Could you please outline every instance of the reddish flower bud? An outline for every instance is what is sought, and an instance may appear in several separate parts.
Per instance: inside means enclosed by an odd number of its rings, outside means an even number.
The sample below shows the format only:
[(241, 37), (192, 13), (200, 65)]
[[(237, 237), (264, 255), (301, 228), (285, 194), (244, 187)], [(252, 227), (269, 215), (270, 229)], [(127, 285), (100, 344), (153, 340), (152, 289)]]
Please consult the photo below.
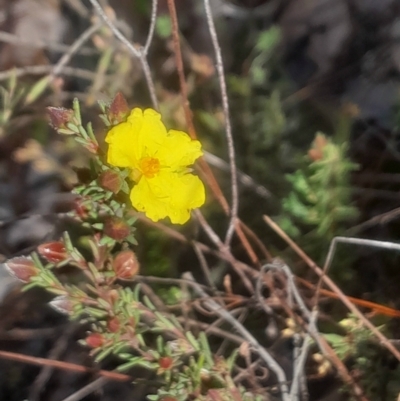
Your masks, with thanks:
[(161, 357), (158, 362), (159, 363), (159, 367), (164, 370), (169, 370), (173, 365), (173, 360), (171, 357), (167, 356), (163, 357)]
[(60, 133), (69, 134), (74, 134), (75, 132), (68, 128), (67, 125), (68, 122), (72, 122), (74, 113), (73, 110), (59, 107), (47, 107), (48, 114), (50, 119), (50, 124), (54, 129), (63, 131)]
[(324, 155), (324, 148), (327, 146), (328, 142), (327, 138), (322, 134), (317, 134), (313, 142), (312, 147), (308, 152), (308, 154), (309, 158), (313, 161), (317, 161), (322, 159)]
[(88, 211), (86, 207), (82, 204), (83, 200), (83, 198), (77, 198), (74, 202), (74, 209), (76, 213), (77, 216), (83, 220), (87, 218), (88, 216)]
[(119, 297), (118, 291), (114, 289), (113, 289), (108, 292), (108, 298), (107, 298), (112, 305), (113, 305), (118, 301)]
[(73, 303), (68, 297), (61, 295), (62, 296), (58, 296), (51, 301), (49, 303), (50, 306), (57, 311), (63, 314), (68, 315), (72, 313), (73, 309)]
[(114, 217), (110, 217), (105, 220), (104, 227), (104, 233), (108, 236), (118, 241), (121, 241), (128, 237), (131, 231), (130, 227), (125, 221), (120, 218)]
[(112, 101), (107, 111), (107, 115), (112, 125), (115, 125), (121, 122), (125, 121), (130, 111), (130, 109), (125, 98), (124, 97), (121, 92), (118, 92)]
[(116, 172), (112, 170), (107, 170), (103, 172), (100, 175), (98, 179), (99, 185), (103, 188), (116, 194), (117, 193), (119, 192), (122, 186), (123, 180), (120, 175)]
[(98, 348), (102, 346), (104, 344), (105, 340), (102, 334), (98, 333), (90, 333), (86, 338), (86, 343), (89, 347), (94, 348)]
[(25, 283), (29, 282), (31, 278), (37, 275), (38, 271), (30, 257), (16, 257), (11, 259), (10, 259), (4, 263), (5, 267), (12, 276)]
[(59, 263), (63, 261), (68, 257), (64, 244), (62, 242), (56, 241), (58, 242), (50, 242), (39, 245), (37, 249), (39, 254), (48, 261), (52, 263)]
[(126, 250), (119, 253), (115, 258), (113, 262), (113, 268), (115, 273), (118, 278), (123, 279), (130, 279), (138, 273), (139, 269), (139, 263), (137, 259), (135, 254), (130, 250)]
[(177, 398), (170, 396), (165, 396), (160, 400), (163, 401), (178, 401)]
[(107, 327), (110, 332), (114, 333), (118, 332), (121, 326), (119, 319), (116, 317), (112, 317), (114, 318), (110, 318), (107, 323)]

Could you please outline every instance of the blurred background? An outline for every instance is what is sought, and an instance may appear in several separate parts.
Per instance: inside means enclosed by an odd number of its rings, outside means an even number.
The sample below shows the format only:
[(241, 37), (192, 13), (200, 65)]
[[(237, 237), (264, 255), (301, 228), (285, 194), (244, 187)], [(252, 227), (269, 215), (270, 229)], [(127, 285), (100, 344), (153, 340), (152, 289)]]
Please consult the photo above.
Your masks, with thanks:
[[(318, 263), (322, 263), (333, 237), (343, 235), (398, 242), (400, 235), (400, 136), (400, 3), (395, 0), (210, 0), (223, 56), (239, 176), (240, 216), (255, 232), (271, 252), (284, 258), (300, 276), (309, 278), (305, 268), (262, 221), (262, 214), (271, 215)], [(69, 191), (85, 178), (89, 155), (70, 138), (57, 135), (48, 124), (46, 106), (71, 107), (72, 98), (81, 100), (82, 115), (93, 122), (98, 138), (104, 137), (105, 132), (98, 118), (97, 100), (107, 101), (120, 90), (132, 106), (151, 107), (151, 100), (138, 62), (106, 27), (102, 26), (72, 55), (70, 47), (100, 20), (87, 0), (0, 0), (0, 72), (1, 98), (0, 123), (0, 256), (2, 260), (33, 251), (39, 243), (59, 238), (63, 230), (75, 230), (65, 214), (74, 206), (75, 196)], [(222, 189), (229, 196), (230, 184), (221, 100), (215, 66), (214, 52), (207, 25), (203, 2), (198, 0), (176, 0), (184, 65), (196, 130)], [(21, 295), (13, 281), (3, 271), (0, 283), (0, 347), (47, 357), (61, 335), (63, 347), (58, 354), (83, 364), (88, 358), (82, 349), (70, 350), (81, 330), (75, 327), (63, 334), (65, 320), (46, 306), (47, 297), (39, 291)], [(400, 308), (398, 285), (400, 278), (399, 259), (396, 253), (342, 246), (330, 273), (347, 294)], [(167, 126), (186, 130), (171, 36), (171, 24), (166, 0), (159, 0), (155, 30), (148, 56), (162, 115)], [(79, 388), (87, 378), (54, 374), (44, 394), (35, 379), (39, 370), (0, 360), (0, 400), (60, 400), (73, 387)], [(193, 251), (182, 246), (171, 247), (171, 241), (156, 231), (138, 226), (142, 247), (136, 251), (147, 274), (178, 277), (194, 259)], [(110, 0), (100, 2), (109, 16), (132, 42), (144, 44), (148, 34), (151, 12), (151, 0)], [(203, 211), (216, 230), (222, 233), (226, 226), (226, 218), (211, 195)], [(386, 378), (392, 392), (379, 393), (372, 399), (387, 400), (400, 389), (392, 384), (400, 381), (398, 365), (385, 355), (379, 361), (395, 375)], [(129, 385), (110, 386), (87, 400), (129, 399)], [(22, 328), (49, 330), (28, 339), (6, 336), (6, 330)], [(316, 385), (310, 399), (327, 399), (331, 388)], [(335, 320), (344, 312), (328, 300), (323, 305)], [(189, 238), (202, 236), (193, 222), (182, 230)], [(388, 322), (393, 337), (400, 334), (397, 319)], [(237, 257), (246, 258), (244, 250), (235, 242), (232, 246)], [(37, 85), (45, 77), (51, 77), (47, 85)], [(216, 278), (223, 276), (215, 265)], [(67, 62), (59, 64), (67, 54)]]

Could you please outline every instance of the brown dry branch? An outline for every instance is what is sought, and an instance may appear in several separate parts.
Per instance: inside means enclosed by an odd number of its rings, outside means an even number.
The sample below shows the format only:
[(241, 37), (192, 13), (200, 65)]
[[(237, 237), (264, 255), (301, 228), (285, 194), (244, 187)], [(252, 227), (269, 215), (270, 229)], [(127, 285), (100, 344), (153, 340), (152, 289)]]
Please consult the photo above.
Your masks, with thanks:
[(293, 240), (268, 216), (264, 215), (263, 217), (265, 222), (292, 248), (295, 253), (303, 259), (306, 263), (329, 288), (338, 295), (338, 297), (342, 302), (362, 323), (365, 327), (371, 330), (374, 335), (382, 344), (386, 348), (400, 361), (400, 353), (393, 345), (365, 316), (348, 298), (340, 289), (324, 272)]
[(98, 374), (97, 375), (117, 381), (135, 381), (131, 376), (115, 372), (103, 370), (99, 370), (68, 362), (62, 361), (57, 361), (44, 358), (35, 357), (7, 351), (0, 350), (0, 358), (33, 365), (40, 366), (49, 366), (55, 369), (59, 369), (67, 371)]
[[(310, 333), (320, 347), (321, 351), (331, 362), (338, 372), (343, 381), (349, 385), (357, 399), (361, 401), (367, 401), (361, 389), (351, 376), (344, 364), (338, 357), (332, 348), (323, 337), (319, 335), (318, 331), (314, 329)], [(182, 242), (189, 242), (183, 235), (176, 231), (159, 223), (155, 223), (148, 221), (148, 219), (143, 218), (142, 220), (151, 225), (157, 227), (173, 238), (174, 238)], [(294, 314), (293, 309), (286, 304), (284, 300), (281, 300), (281, 305), (289, 316), (297, 320), (300, 318)], [(237, 263), (241, 263), (241, 267), (253, 278), (260, 277), (258, 273), (249, 266), (244, 265), (240, 262), (236, 261)], [(215, 252), (202, 243), (196, 243), (196, 246), (203, 251), (215, 253)], [(217, 252), (216, 256), (228, 261), (231, 259), (225, 254), (227, 253)], [(304, 329), (308, 330), (308, 325), (303, 325)]]
[[(29, 400), (33, 401), (40, 400), (41, 393), (46, 384), (49, 380), (53, 372), (54, 367), (47, 365), (42, 367), (41, 371), (39, 373), (36, 377), (30, 389), (29, 394)], [(58, 338), (55, 344), (48, 355), (48, 359), (57, 360), (65, 351), (67, 349), (70, 338), (76, 331), (79, 326), (75, 324), (71, 324), (67, 329), (63, 331), (62, 335)]]
[(267, 365), (276, 375), (280, 388), (283, 401), (291, 401), (288, 388), (286, 375), (282, 368), (268, 352), (265, 348), (261, 346), (257, 340), (253, 336), (236, 318), (214, 301), (199, 287), (197, 285), (191, 273), (187, 272), (182, 276), (185, 278), (193, 281), (193, 286), (195, 290), (204, 300), (203, 302), (205, 306), (231, 324), (234, 329), (240, 333), (243, 337), (258, 353)]
[[(367, 401), (361, 389), (351, 376), (343, 362), (338, 357), (333, 349), (327, 342), (318, 332), (315, 328), (312, 330), (308, 329), (308, 325), (304, 323), (300, 317), (293, 313), (293, 309), (284, 300), (280, 299), (280, 305), (283, 307), (287, 314), (300, 323), (305, 330), (310, 332), (310, 333), (319, 346), (321, 351), (331, 362), (338, 372), (343, 381), (349, 385), (357, 399), (361, 401)], [(178, 232), (171, 228), (158, 223), (154, 223), (144, 218), (141, 220), (151, 225), (157, 227), (168, 235), (177, 240), (183, 242), (188, 242), (187, 238)], [(196, 242), (196, 246), (204, 252), (210, 253), (210, 252), (223, 259), (228, 261), (229, 259), (226, 254), (220, 252), (216, 253), (204, 244)], [(260, 276), (256, 271), (249, 266), (244, 267), (242, 263), (242, 268), (253, 278), (257, 278), (259, 285), (261, 285)], [(151, 278), (146, 277), (145, 280), (161, 280), (159, 279)], [(175, 282), (179, 284), (178, 279), (173, 279), (171, 283)], [(169, 279), (160, 279), (167, 282)], [(204, 286), (203, 289), (207, 289)], [(201, 287), (199, 284), (196, 285)]]
[[(290, 397), (296, 397), (299, 390), (302, 384), (302, 377), (304, 373), (304, 369), (305, 359), (308, 353), (308, 349), (310, 345), (309, 337), (313, 338), (322, 353), (335, 367), (343, 380), (352, 390), (359, 401), (368, 401), (360, 387), (352, 377), (343, 362), (340, 360), (335, 352), (325, 339), (319, 332), (316, 325), (318, 313), (317, 309), (309, 310), (305, 304), (299, 292), (295, 283), (295, 277), (287, 265), (278, 260), (263, 266), (261, 272), (264, 273), (271, 269), (283, 271), (287, 279), (289, 296), (293, 297), (284, 303), (284, 308), (288, 314), (298, 322), (308, 334), (303, 340), (303, 344), (299, 353), (299, 357), (295, 361), (293, 374), (292, 385), (290, 392)], [(261, 273), (257, 285), (259, 302), (265, 307), (264, 303), (261, 299), (261, 292), (260, 288), (262, 283), (263, 275)], [(292, 301), (296, 301), (296, 304), (302, 313), (303, 318), (293, 312)], [(307, 323), (303, 320), (306, 319)]]

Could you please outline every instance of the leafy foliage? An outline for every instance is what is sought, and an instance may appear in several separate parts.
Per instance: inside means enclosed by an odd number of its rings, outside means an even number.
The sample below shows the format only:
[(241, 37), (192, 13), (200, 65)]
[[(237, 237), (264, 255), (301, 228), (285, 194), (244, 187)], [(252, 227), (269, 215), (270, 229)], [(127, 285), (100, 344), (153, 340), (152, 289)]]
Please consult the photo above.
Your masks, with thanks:
[(336, 144), (321, 133), (318, 133), (305, 161), (305, 167), (287, 176), (287, 180), (292, 184), (292, 190), (283, 201), (283, 210), (285, 215), (280, 221), (282, 228), (291, 235), (298, 238), (301, 234), (307, 233), (307, 242), (312, 242), (316, 249), (324, 244), (324, 249), (335, 236), (342, 234), (349, 222), (357, 216), (357, 210), (351, 203), (351, 189), (349, 183), (350, 174), (357, 169), (357, 165), (349, 160), (347, 156), (347, 144)]
[[(119, 359), (118, 371), (129, 371), (133, 368), (141, 368), (144, 376), (137, 378), (138, 382), (150, 375), (158, 380), (150, 400), (172, 400), (183, 401), (191, 398), (205, 401), (238, 399), (249, 401), (258, 399), (256, 395), (246, 394), (243, 388), (235, 384), (231, 375), (237, 354), (236, 350), (226, 357), (213, 355), (205, 333), (194, 334), (183, 327), (176, 316), (168, 311), (157, 308), (135, 280), (140, 268), (136, 254), (128, 247), (136, 242), (134, 225), (137, 220), (125, 203), (128, 175), (126, 170), (106, 165), (90, 124), (82, 125), (79, 102), (75, 100), (72, 109), (50, 108), (49, 113), (53, 125), (61, 135), (71, 136), (83, 147), (94, 155), (91, 172), (92, 180), (74, 189), (79, 198), (75, 208), (69, 215), (88, 231), (85, 249), (75, 244), (67, 232), (60, 241), (43, 244), (29, 257), (11, 258), (6, 265), (11, 274), (26, 284), (25, 289), (40, 287), (57, 296), (49, 303), (57, 310), (68, 315), (74, 320), (90, 325), (86, 338), (80, 341), (91, 349), (90, 353), (98, 363), (111, 355)], [(120, 123), (126, 116), (124, 111), (126, 104), (119, 93), (110, 104), (101, 104), (102, 118), (107, 128)], [(59, 269), (65, 266), (76, 270), (78, 279), (74, 280), (58, 275)], [(164, 294), (168, 300), (181, 297), (176, 288), (169, 286)], [(128, 282), (127, 286), (121, 285), (121, 281)]]

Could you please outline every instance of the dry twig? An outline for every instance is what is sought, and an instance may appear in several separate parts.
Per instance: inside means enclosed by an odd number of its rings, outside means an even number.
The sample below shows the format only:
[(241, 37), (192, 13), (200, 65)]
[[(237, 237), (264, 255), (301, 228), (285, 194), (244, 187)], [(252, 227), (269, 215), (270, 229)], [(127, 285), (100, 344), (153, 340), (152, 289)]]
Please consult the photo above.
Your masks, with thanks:
[(152, 6), (153, 8), (151, 25), (145, 47), (138, 45), (139, 46), (134, 46), (109, 18), (97, 0), (89, 0), (97, 12), (114, 34), (128, 49), (131, 55), (138, 59), (140, 61), (149, 91), (152, 102), (155, 109), (158, 109), (158, 102), (156, 94), (155, 87), (150, 68), (147, 59), (147, 54), (151, 43), (151, 39), (154, 32), (155, 16), (155, 10), (157, 7), (157, 0), (152, 0)]
[(323, 271), (300, 247), (274, 222), (268, 216), (264, 215), (264, 220), (280, 237), (286, 241), (289, 246), (293, 249), (322, 280), (331, 290), (335, 292), (346, 307), (358, 318), (359, 318), (363, 325), (369, 329), (382, 344), (386, 348), (400, 361), (400, 353), (390, 342), (359, 310), (346, 296), (334, 282), (329, 277), (325, 275)]

